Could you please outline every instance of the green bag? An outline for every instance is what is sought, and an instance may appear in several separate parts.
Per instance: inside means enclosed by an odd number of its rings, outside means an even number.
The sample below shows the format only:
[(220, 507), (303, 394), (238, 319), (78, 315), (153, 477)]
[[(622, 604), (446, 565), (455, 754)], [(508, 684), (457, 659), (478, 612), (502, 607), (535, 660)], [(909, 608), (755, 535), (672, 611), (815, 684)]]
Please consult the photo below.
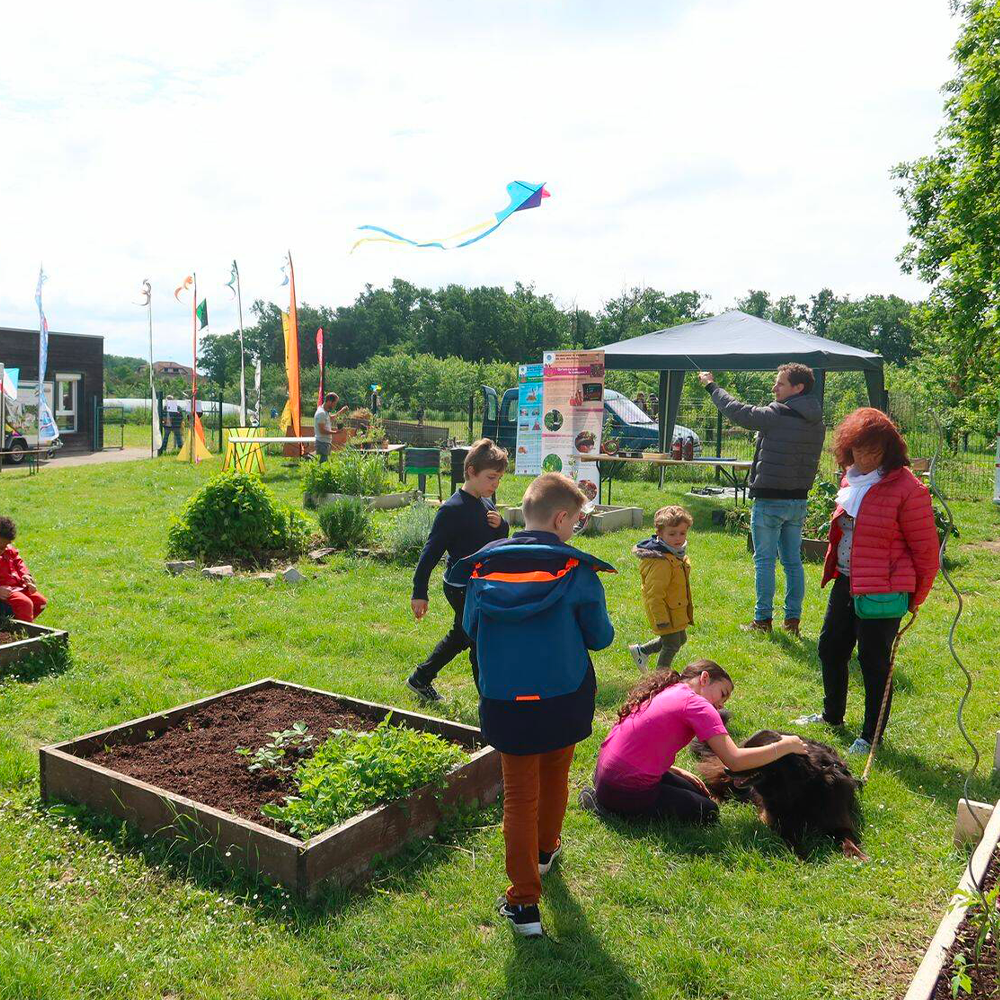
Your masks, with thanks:
[(860, 594), (854, 596), (855, 613), (858, 618), (865, 619), (878, 619), (901, 618), (906, 614), (909, 608), (910, 594), (906, 592), (893, 592), (889, 593)]

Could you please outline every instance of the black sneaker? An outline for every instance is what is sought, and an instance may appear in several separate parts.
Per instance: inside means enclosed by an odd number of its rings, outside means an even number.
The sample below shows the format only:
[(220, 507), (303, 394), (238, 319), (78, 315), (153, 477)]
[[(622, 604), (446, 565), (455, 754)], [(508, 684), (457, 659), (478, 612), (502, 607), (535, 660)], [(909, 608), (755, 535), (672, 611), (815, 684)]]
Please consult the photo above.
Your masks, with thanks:
[(595, 791), (593, 787), (587, 786), (580, 791), (578, 798), (578, 804), (580, 808), (586, 811), (591, 812), (603, 817), (607, 815), (606, 811), (597, 800)]
[(500, 916), (508, 920), (512, 928), (517, 934), (527, 937), (542, 937), (544, 934), (541, 923), (539, 909), (537, 904), (525, 905), (518, 905), (510, 904), (505, 897), (500, 897), (497, 902), (497, 909)]
[(430, 682), (422, 682), (416, 674), (412, 674), (406, 681), (406, 686), (420, 698), (423, 700), (433, 702), (442, 701), (443, 699)]
[(563, 845), (561, 839), (556, 848), (552, 852), (539, 851), (539, 874), (544, 875), (548, 873), (557, 857), (559, 857), (562, 852)]

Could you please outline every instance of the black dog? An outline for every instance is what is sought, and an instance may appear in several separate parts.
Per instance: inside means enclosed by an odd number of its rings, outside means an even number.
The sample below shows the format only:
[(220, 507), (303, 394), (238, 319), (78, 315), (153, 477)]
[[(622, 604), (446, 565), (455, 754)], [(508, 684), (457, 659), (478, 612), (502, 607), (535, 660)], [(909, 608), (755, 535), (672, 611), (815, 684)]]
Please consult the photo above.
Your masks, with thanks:
[[(817, 832), (832, 837), (840, 846), (845, 856), (869, 860), (860, 848), (858, 790), (861, 786), (834, 749), (812, 739), (802, 739), (808, 748), (808, 755), (789, 754), (773, 762), (747, 771), (732, 772), (704, 745), (695, 745), (694, 749), (700, 758), (697, 768), (714, 798), (721, 802), (731, 797), (754, 804), (763, 822), (781, 836), (796, 853), (802, 856), (804, 839), (807, 834)], [(783, 734), (763, 729), (742, 743), (743, 747), (758, 747), (777, 742)]]

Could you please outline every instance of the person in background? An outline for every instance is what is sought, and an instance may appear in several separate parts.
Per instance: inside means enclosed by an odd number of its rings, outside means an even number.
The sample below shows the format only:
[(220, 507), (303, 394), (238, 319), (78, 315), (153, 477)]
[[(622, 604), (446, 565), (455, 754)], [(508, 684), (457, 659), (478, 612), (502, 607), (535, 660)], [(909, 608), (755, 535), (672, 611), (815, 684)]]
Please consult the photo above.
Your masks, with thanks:
[(348, 410), (346, 405), (337, 410), (335, 409), (340, 397), (334, 392), (325, 393), (323, 404), (316, 410), (314, 418), (315, 450), (320, 463), (326, 462), (332, 449), (333, 433), (332, 418), (342, 416)]
[(657, 671), (643, 678), (631, 691), (625, 704), (619, 711), (618, 720), (600, 747), (593, 788), (581, 790), (579, 801), (582, 808), (599, 813), (608, 812), (626, 817), (666, 818), (681, 822), (703, 824), (717, 821), (719, 810), (702, 779), (673, 763), (678, 752), (696, 738), (707, 744), (725, 766), (734, 771), (748, 770), (770, 763), (789, 753), (807, 754), (807, 747), (798, 736), (783, 736), (778, 742), (755, 748), (738, 748), (729, 735), (720, 713), (735, 687), (729, 674), (716, 662), (702, 658), (689, 664), (682, 672), (671, 669)]
[(641, 391), (636, 395), (635, 401), (636, 405), (645, 413), (647, 404), (645, 393)]
[(34, 580), (17, 550), (12, 546), (18, 530), (10, 517), (0, 517), (0, 602), (6, 602), (14, 619), (31, 623), (47, 606), (47, 601), (38, 590)]
[[(414, 617), (419, 621), (426, 615), (429, 605), (429, 577), (442, 556), (447, 551), (447, 570), (459, 560), (489, 543), (508, 536), (509, 526), (489, 498), (494, 496), (508, 465), (507, 452), (490, 439), (484, 438), (474, 442), (467, 453), (464, 469), (466, 482), (439, 508), (414, 573), (411, 606)], [(478, 666), (476, 652), (463, 626), (465, 588), (450, 585), (445, 579), (444, 596), (455, 613), (452, 625), (427, 658), (413, 670), (406, 682), (408, 688), (423, 700), (438, 701), (442, 698), (433, 685), (433, 681), (442, 668), (463, 650), (468, 649), (474, 677), (478, 687)]]
[(691, 514), (681, 506), (667, 506), (657, 511), (654, 517), (655, 535), (636, 545), (632, 551), (639, 560), (643, 600), (648, 620), (657, 638), (643, 644), (631, 644), (628, 648), (638, 667), (644, 671), (652, 654), (658, 654), (657, 669), (668, 668), (687, 639), (686, 629), (693, 621), (693, 603), (690, 584), (690, 562), (686, 554), (688, 533), (693, 521)]
[(779, 557), (785, 572), (786, 585), (783, 628), (792, 635), (798, 637), (806, 582), (801, 555), (802, 528), (806, 513), (808, 495), (816, 477), (825, 435), (821, 401), (812, 391), (816, 381), (812, 369), (802, 364), (792, 363), (779, 366), (773, 388), (774, 401), (766, 406), (755, 406), (739, 401), (717, 385), (711, 372), (700, 372), (699, 378), (718, 410), (734, 424), (757, 431), (755, 452), (749, 475), (750, 496), (754, 499), (751, 515), (751, 532), (754, 548), (756, 603), (752, 622), (742, 627), (745, 631), (771, 633), (772, 627), (776, 561)]
[[(874, 408), (859, 408), (845, 418), (835, 430), (834, 447), (838, 465), (846, 470), (831, 521), (822, 585), (834, 580), (818, 645), (825, 691), (823, 713), (806, 715), (794, 721), (798, 724), (823, 723), (837, 727), (844, 724), (848, 689), (848, 664), (856, 645), (864, 684), (864, 719), (861, 733), (849, 749), (849, 753), (867, 754), (884, 733), (893, 696), (890, 689), (880, 731), (875, 732), (889, 676), (891, 652), (905, 608), (914, 613), (926, 599), (939, 568), (939, 542), (929, 490), (910, 470), (907, 445), (889, 416)], [(865, 617), (864, 595), (898, 596), (899, 613), (886, 617)]]
[(607, 648), (615, 638), (598, 572), (615, 572), (609, 564), (567, 544), (589, 500), (575, 482), (558, 472), (541, 474), (528, 486), (522, 502), (526, 528), (506, 540), (493, 542), (454, 565), (446, 575), (446, 583), (466, 588), (464, 625), (477, 650), (479, 666), (479, 717), (484, 740), (501, 752), (504, 792), (503, 817), (506, 869), (511, 885), (497, 902), (498, 912), (520, 936), (537, 937), (543, 934), (539, 909), (541, 881), (563, 850), (561, 831), (569, 794), (568, 776), (576, 745), (591, 734), (595, 709), (596, 679), (589, 652)]
[(167, 395), (164, 402), (164, 433), (158, 455), (163, 455), (169, 445), (170, 433), (174, 434), (178, 450), (183, 446), (181, 433), (182, 417), (180, 402), (171, 395)]

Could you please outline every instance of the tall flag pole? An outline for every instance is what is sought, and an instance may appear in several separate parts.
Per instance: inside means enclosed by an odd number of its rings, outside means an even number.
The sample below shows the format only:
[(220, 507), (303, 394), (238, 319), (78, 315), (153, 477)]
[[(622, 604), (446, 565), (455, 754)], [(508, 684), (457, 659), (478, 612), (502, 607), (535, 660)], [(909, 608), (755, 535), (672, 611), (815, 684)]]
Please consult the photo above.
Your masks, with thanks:
[(227, 285), (236, 297), (238, 304), (240, 347), (240, 424), (244, 428), (247, 424), (245, 371), (244, 336), (242, 314), (240, 279), (237, 263), (235, 258), (232, 263), (231, 278)]
[(158, 453), (162, 443), (158, 404), (155, 389), (154, 375), (152, 318), (151, 313), (151, 284), (149, 279), (144, 279), (142, 286), (142, 293), (145, 297), (145, 301), (139, 304), (146, 307), (147, 311), (149, 335), (149, 374), (151, 409), (151, 457), (155, 457)]
[(257, 354), (255, 358), (255, 370), (254, 374), (255, 390), (255, 407), (254, 411), (255, 419), (255, 426), (261, 427), (261, 402), (262, 360), (260, 354)]
[(37, 390), (37, 445), (47, 444), (58, 439), (59, 433), (44, 394), (45, 375), (47, 364), (48, 340), (48, 325), (44, 314), (42, 302), (42, 285), (48, 278), (40, 267), (35, 299), (39, 313), (39, 372)]
[(317, 408), (322, 407), (325, 394), (325, 378), (324, 347), (323, 330), (321, 327), (317, 330), (316, 339), (319, 369), (319, 384)]

